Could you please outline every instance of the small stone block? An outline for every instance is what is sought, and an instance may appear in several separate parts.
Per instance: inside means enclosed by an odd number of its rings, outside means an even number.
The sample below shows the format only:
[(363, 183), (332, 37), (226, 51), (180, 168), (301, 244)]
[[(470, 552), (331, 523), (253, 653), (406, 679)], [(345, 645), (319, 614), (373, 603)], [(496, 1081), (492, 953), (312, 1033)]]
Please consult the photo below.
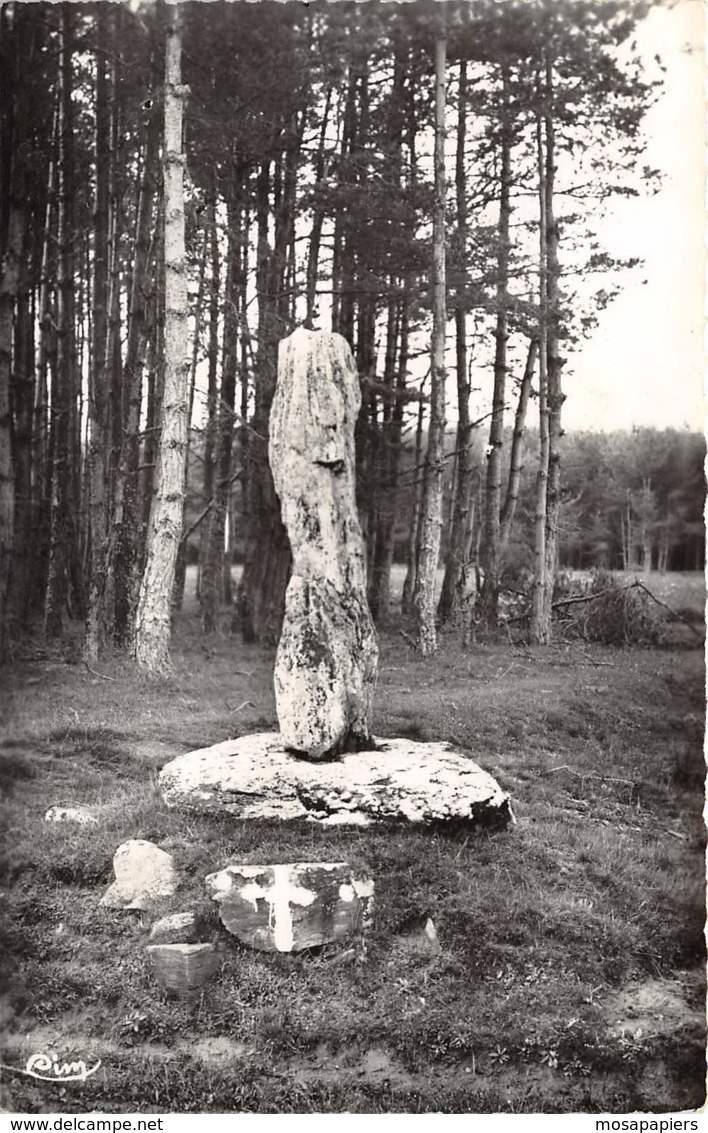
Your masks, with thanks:
[(187, 943), (191, 944), (198, 943), (198, 932), (196, 915), (192, 912), (178, 912), (158, 919), (152, 926), (149, 936), (150, 945)]
[(151, 945), (146, 946), (146, 950), (156, 976), (161, 985), (178, 993), (191, 991), (204, 985), (219, 969), (220, 957), (212, 943), (177, 943)]

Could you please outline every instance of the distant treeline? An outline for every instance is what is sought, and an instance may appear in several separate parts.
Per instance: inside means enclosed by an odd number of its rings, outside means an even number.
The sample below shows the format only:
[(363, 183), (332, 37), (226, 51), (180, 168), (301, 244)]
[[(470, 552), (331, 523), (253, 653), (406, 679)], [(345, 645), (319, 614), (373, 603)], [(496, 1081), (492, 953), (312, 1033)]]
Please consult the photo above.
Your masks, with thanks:
[[(636, 428), (630, 431), (566, 433), (563, 442), (563, 496), (559, 535), (559, 567), (567, 569), (605, 569), (678, 571), (703, 569), (705, 560), (703, 511), (705, 440), (700, 433), (674, 429)], [(521, 481), (515, 523), (503, 570), (503, 579), (509, 582), (531, 567), (538, 442), (536, 430), (529, 430), (523, 439)], [(412, 440), (404, 447), (396, 523), (395, 562), (408, 563), (416, 495), (423, 473), (417, 463)], [(473, 445), (478, 490), (475, 505), (475, 542), (479, 548), (486, 478), (486, 434), (477, 430)], [(203, 502), (200, 480), (200, 433), (193, 436), (187, 528), (198, 519)], [(230, 523), (230, 558), (235, 563), (242, 562), (244, 546), (240, 491), (236, 484), (232, 495)], [(449, 548), (454, 499), (456, 452), (448, 451), (444, 516), (443, 549)], [(503, 448), (504, 477), (508, 477), (512, 430), (506, 430)], [(198, 527), (189, 541), (189, 561), (198, 561)]]

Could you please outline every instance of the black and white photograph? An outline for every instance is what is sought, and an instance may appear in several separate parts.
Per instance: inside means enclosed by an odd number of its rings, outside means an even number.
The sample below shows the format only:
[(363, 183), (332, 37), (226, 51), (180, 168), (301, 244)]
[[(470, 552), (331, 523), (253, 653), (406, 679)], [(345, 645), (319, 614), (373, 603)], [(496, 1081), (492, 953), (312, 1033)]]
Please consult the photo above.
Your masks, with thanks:
[(706, 0), (5, 0), (0, 3), (0, 1106), (4, 1130), (174, 1132), (253, 1115), (469, 1115), (483, 1133), (539, 1115), (566, 1115), (573, 1130), (706, 1130), (705, 528)]

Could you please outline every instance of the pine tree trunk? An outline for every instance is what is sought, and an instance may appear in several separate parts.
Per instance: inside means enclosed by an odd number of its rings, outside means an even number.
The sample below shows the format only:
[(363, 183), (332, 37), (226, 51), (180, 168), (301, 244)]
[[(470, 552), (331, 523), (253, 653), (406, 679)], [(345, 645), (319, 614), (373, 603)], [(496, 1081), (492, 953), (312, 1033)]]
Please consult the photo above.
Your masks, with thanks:
[[(472, 428), (469, 411), (470, 383), (468, 372), (467, 322), (464, 295), (458, 299), (455, 311), (456, 363), (458, 418), (455, 447), (457, 458), (453, 508), (443, 582), (438, 608), (438, 617), (441, 624), (454, 623), (460, 612), (459, 598), (468, 591), (459, 584), (466, 569), (466, 550), (469, 540), (469, 518), (475, 468), (472, 456)], [(456, 150), (456, 202), (458, 233), (464, 259), (467, 254), (467, 210), (465, 160), (467, 108), (467, 62), (461, 61), (459, 77), (457, 145)]]
[[(206, 286), (206, 269), (209, 256), (210, 234), (206, 227), (203, 235), (202, 254), (200, 259), (199, 278), (194, 317), (194, 335), (190, 367), (187, 421), (187, 451), (184, 464), (183, 510), (181, 529), (184, 534), (187, 524), (187, 500), (192, 442), (192, 424), (197, 373), (201, 344), (202, 316)], [(181, 610), (183, 605), (187, 570), (187, 541), (182, 534), (178, 551), (172, 597), (173, 611)], [(152, 476), (148, 486), (152, 492)]]
[(481, 618), (488, 626), (496, 626), (498, 620), (499, 580), (501, 567), (500, 550), (501, 497), (502, 485), (502, 455), (504, 432), (504, 414), (506, 393), (508, 322), (511, 197), (511, 135), (509, 119), (509, 88), (508, 69), (502, 66), (502, 77), (499, 190), (500, 194), (500, 206), (497, 230), (498, 249), (497, 254), (496, 320), (493, 398), (488, 451), (482, 555), (484, 578), (479, 605)]
[(397, 365), (395, 355), (391, 358), (391, 398), (390, 411), (384, 425), (383, 448), (384, 458), (382, 470), (383, 484), (380, 488), (380, 504), (377, 522), (373, 568), (370, 583), (370, 595), (369, 604), (375, 623), (385, 626), (389, 623), (391, 614), (391, 572), (394, 558), (396, 521), (399, 497), (399, 475), (402, 441), (408, 362), (409, 323), (408, 302), (405, 296), (398, 301), (399, 316), (393, 329), (393, 342), (399, 339), (399, 351)]
[(10, 391), (13, 362), (13, 318), (19, 282), (26, 222), (24, 194), (19, 183), (13, 178), (15, 191), (9, 206), (8, 233), (0, 280), (0, 664), (8, 659), (10, 635), (8, 603), (14, 554), (15, 488), (12, 454), (12, 425)]
[(534, 546), (533, 551), (534, 573), (530, 630), (530, 641), (535, 644), (546, 644), (550, 639), (550, 626), (546, 618), (547, 559), (546, 550), (547, 489), (549, 470), (548, 352), (547, 238), (546, 234), (547, 224), (546, 212), (547, 200), (545, 181), (546, 169), (541, 113), (537, 114), (536, 131), (539, 199), (539, 463), (536, 486), (536, 507), (534, 525)]
[(547, 105), (545, 115), (546, 166), (545, 189), (546, 194), (547, 298), (548, 328), (547, 348), (548, 412), (548, 467), (545, 552), (546, 558), (544, 597), (544, 619), (546, 636), (550, 641), (552, 630), (552, 602), (558, 555), (558, 534), (562, 495), (561, 468), (561, 440), (563, 436), (561, 414), (564, 399), (561, 382), (563, 360), (560, 355), (560, 322), (559, 299), (560, 267), (558, 258), (559, 230), (554, 208), (556, 157), (553, 98), (553, 69), (550, 61), (546, 67)]
[[(13, 623), (18, 627), (26, 625), (30, 604), (31, 592), (30, 587), (33, 580), (32, 556), (33, 504), (32, 479), (32, 438), (34, 391), (34, 323), (30, 293), (26, 286), (20, 285), (16, 306), (13, 378), (11, 385), (11, 400), (14, 407), (14, 432), (13, 459), (15, 476), (14, 493), (14, 544), (12, 577), (10, 589), (9, 611)], [(28, 246), (22, 256), (26, 263), (29, 258)]]
[[(216, 218), (216, 189), (214, 184), (211, 193), (208, 209), (208, 221), (210, 228), (210, 270), (209, 333), (205, 436), (204, 442), (202, 487), (204, 506), (210, 510), (213, 506), (214, 469), (218, 413), (218, 397), (219, 331), (221, 266)], [(200, 528), (198, 592), (201, 603), (201, 581), (207, 559), (211, 551), (209, 512)], [(239, 312), (231, 312), (225, 307), (225, 319), (233, 318), (235, 313), (237, 323)]]
[(52, 403), (53, 432), (52, 490), (50, 526), (49, 564), (45, 604), (45, 631), (48, 637), (60, 637), (63, 629), (63, 617), (68, 597), (68, 583), (73, 549), (71, 543), (73, 522), (71, 514), (72, 496), (72, 443), (73, 397), (76, 381), (75, 373), (74, 304), (73, 154), (72, 53), (74, 16), (69, 3), (62, 6), (59, 87), (58, 95), (60, 110), (58, 173), (57, 357)]
[(242, 230), (242, 212), (235, 198), (240, 185), (231, 188), (227, 208), (229, 238), (225, 300), (221, 393), (219, 411), (216, 417), (216, 435), (214, 469), (209, 498), (210, 510), (205, 522), (205, 552), (202, 565), (200, 596), (202, 612), (202, 626), (205, 633), (213, 633), (218, 627), (219, 611), (223, 591), (226, 526), (230, 491), (236, 380), (238, 364), (238, 315), (240, 300), (240, 291), (244, 284), (242, 272), (242, 250), (248, 238), (247, 232)]
[(92, 357), (89, 390), (89, 436), (88, 455), (90, 543), (89, 593), (84, 652), (86, 661), (96, 660), (107, 643), (108, 629), (105, 603), (107, 538), (108, 534), (108, 464), (110, 446), (107, 363), (109, 281), (109, 199), (111, 172), (110, 165), (110, 126), (110, 94), (105, 55), (108, 45), (108, 12), (100, 4), (96, 9), (97, 39), (95, 93), (96, 104), (95, 165), (96, 190), (94, 220)]
[(433, 655), (437, 649), (435, 610), (436, 574), (439, 556), (442, 521), (442, 496), (444, 467), (445, 401), (446, 260), (445, 251), (446, 226), (445, 131), (446, 85), (446, 38), (442, 29), (435, 39), (435, 146), (434, 150), (435, 192), (433, 215), (433, 326), (431, 346), (431, 403), (426, 468), (426, 490), (421, 522), (421, 550), (414, 598), (419, 650), (424, 657)]
[(165, 10), (171, 21), (167, 34), (165, 70), (165, 102), (163, 159), (165, 232), (164, 241), (165, 287), (165, 382), (162, 429), (157, 472), (157, 488), (150, 520), (147, 559), (141, 585), (135, 621), (133, 656), (139, 667), (154, 675), (170, 670), (169, 654), (171, 601), (176, 561), (181, 537), (185, 464), (187, 444), (190, 357), (189, 353), (184, 200), (183, 108), (186, 91), (181, 84), (181, 42), (180, 7)]
[[(158, 221), (159, 230), (156, 275), (156, 285), (150, 297), (148, 319), (150, 335), (146, 360), (147, 392), (142, 465), (142, 474), (140, 478), (139, 503), (140, 514), (138, 547), (140, 572), (142, 573), (147, 549), (147, 534), (155, 487), (155, 480), (160, 441), (165, 378), (164, 363), (164, 249), (162, 239), (163, 226), (161, 212)], [(190, 411), (188, 415), (188, 423), (191, 418), (191, 394), (192, 386), (190, 383)], [(192, 368), (191, 380), (195, 373)]]
[(420, 519), (422, 508), (425, 477), (423, 464), (421, 463), (425, 412), (425, 402), (423, 398), (423, 387), (421, 384), (421, 399), (419, 403), (415, 442), (412, 489), (413, 496), (406, 553), (406, 569), (401, 600), (401, 613), (406, 616), (413, 613), (413, 600), (417, 578)]
[[(311, 329), (317, 317), (316, 301), (317, 295), (318, 266), (324, 218), (324, 209), (316, 202), (313, 207), (313, 217), (308, 252), (306, 275), (306, 311), (305, 326)], [(332, 87), (328, 85), (326, 93), (320, 128), (320, 133), (317, 154), (314, 164), (315, 187), (320, 185), (325, 176), (325, 151), (332, 94)]]
[(33, 508), (34, 522), (32, 536), (33, 563), (30, 584), (33, 608), (40, 608), (46, 586), (51, 486), (51, 460), (49, 418), (49, 375), (55, 353), (55, 335), (54, 296), (50, 281), (54, 274), (54, 263), (57, 243), (56, 234), (57, 208), (57, 157), (59, 120), (58, 107), (56, 100), (48, 148), (49, 162), (37, 304), (38, 335), (33, 430)]
[(156, 167), (159, 149), (159, 121), (157, 109), (154, 105), (149, 112), (138, 206), (125, 360), (123, 368), (122, 440), (113, 507), (113, 544), (111, 550), (111, 570), (113, 577), (115, 610), (114, 615), (114, 630), (117, 643), (124, 644), (130, 640), (138, 587), (141, 554), (139, 512), (140, 421), (143, 390), (143, 373), (150, 331), (148, 322), (151, 295), (154, 285), (154, 273), (151, 263), (155, 236), (153, 228)]
[(507, 547), (516, 510), (523, 467), (521, 460), (526, 418), (532, 383), (538, 352), (538, 340), (534, 337), (529, 344), (526, 363), (519, 391), (511, 449), (509, 475), (506, 494), (501, 514), (500, 529), (500, 551), (502, 556)]

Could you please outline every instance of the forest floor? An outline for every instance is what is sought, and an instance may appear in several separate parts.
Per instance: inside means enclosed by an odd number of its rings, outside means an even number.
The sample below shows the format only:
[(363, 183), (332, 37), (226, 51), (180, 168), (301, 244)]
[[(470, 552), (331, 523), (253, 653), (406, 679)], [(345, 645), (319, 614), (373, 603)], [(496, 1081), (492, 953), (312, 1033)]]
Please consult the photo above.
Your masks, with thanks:
[[(704, 660), (701, 642), (684, 626), (669, 649), (614, 649), (576, 642), (531, 649), (507, 640), (480, 642), (463, 652), (453, 636), (445, 637), (435, 660), (421, 660), (397, 631), (382, 635), (375, 734), (450, 741), (473, 756), (511, 795), (518, 824), (503, 832), (433, 833), (413, 828), (317, 828), (310, 824), (243, 821), (167, 810), (157, 790), (158, 769), (175, 755), (241, 734), (276, 727), (271, 651), (222, 634), (204, 640), (191, 602), (175, 624), (173, 677), (151, 683), (116, 656), (89, 668), (80, 659), (80, 626), (72, 627), (63, 644), (50, 647), (38, 635), (24, 641), (5, 680), (0, 753), (5, 842), (2, 870), (2, 1109), (17, 1112), (541, 1112), (677, 1112), (705, 1101), (704, 796)], [(250, 952), (222, 929), (204, 891), (203, 877), (232, 861), (346, 860), (369, 869), (376, 880), (376, 906), (366, 959), (356, 963), (336, 946), (291, 955)], [(192, 999), (176, 999), (156, 985), (146, 961), (147, 915), (100, 908), (117, 846), (128, 838), (148, 838), (173, 853), (183, 884), (169, 908), (198, 910), (225, 945), (221, 973)], [(87, 1080), (51, 1084), (20, 1073), (37, 1052), (102, 1064)], [(101, 809), (96, 829), (43, 821), (50, 805), (91, 804)], [(703, 580), (695, 575), (662, 595), (700, 622)], [(441, 947), (434, 950), (422, 927), (433, 920)]]

